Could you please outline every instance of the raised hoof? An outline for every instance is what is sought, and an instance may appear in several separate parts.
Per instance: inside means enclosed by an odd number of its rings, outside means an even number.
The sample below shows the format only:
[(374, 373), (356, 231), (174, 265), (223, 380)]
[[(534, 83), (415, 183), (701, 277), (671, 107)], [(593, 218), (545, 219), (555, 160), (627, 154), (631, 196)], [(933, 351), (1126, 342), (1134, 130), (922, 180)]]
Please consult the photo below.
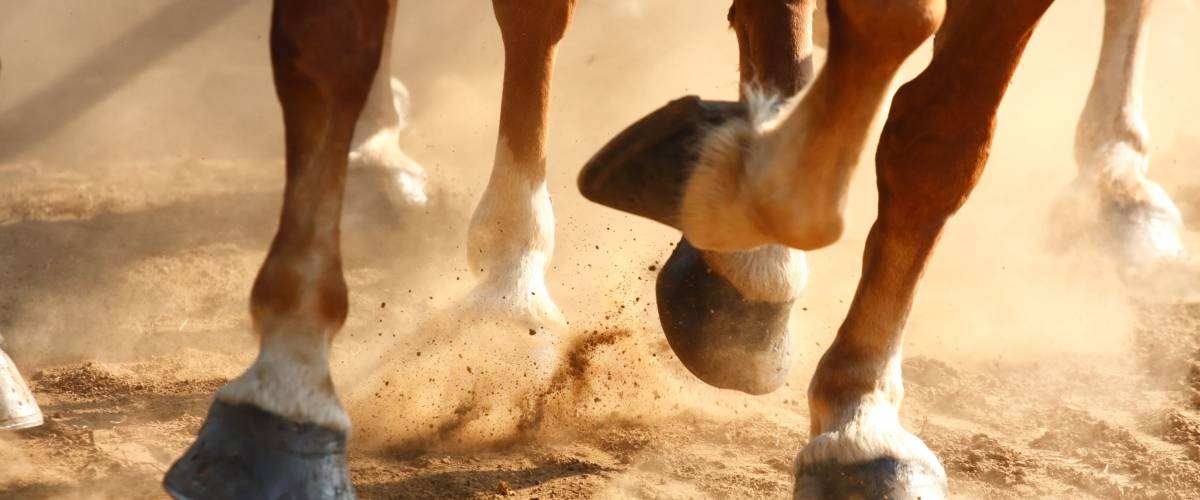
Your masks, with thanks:
[(708, 131), (732, 119), (743, 118), (747, 115), (747, 105), (737, 102), (705, 101), (695, 96), (687, 96), (673, 101), (644, 117), (621, 132), (590, 159), (579, 175), (578, 186), (584, 197), (598, 204), (651, 219), (679, 229), (679, 207), (686, 183), (696, 164), (701, 143)]
[(4, 351), (0, 350), (0, 430), (14, 430), (40, 426), (43, 422), (43, 415), (34, 397), (14, 364)]
[(205, 499), (355, 499), (346, 464), (346, 434), (313, 424), (298, 423), (247, 404), (230, 404), (215, 400), (195, 442), (164, 476), (164, 487), (170, 495), (178, 499), (200, 500)]
[(660, 321), (670, 347), (689, 371), (709, 385), (754, 394), (767, 394), (784, 384), (790, 366), (790, 346), (787, 326), (792, 302), (768, 302), (747, 299), (729, 282), (710, 267), (702, 254), (685, 239), (681, 240), (658, 275), (656, 291)]
[(939, 471), (918, 462), (909, 462), (885, 457), (862, 463), (845, 465), (837, 463), (823, 463), (798, 466), (794, 491), (794, 500), (835, 499), (860, 500), (886, 499), (893, 500), (931, 500), (945, 498), (945, 480)]

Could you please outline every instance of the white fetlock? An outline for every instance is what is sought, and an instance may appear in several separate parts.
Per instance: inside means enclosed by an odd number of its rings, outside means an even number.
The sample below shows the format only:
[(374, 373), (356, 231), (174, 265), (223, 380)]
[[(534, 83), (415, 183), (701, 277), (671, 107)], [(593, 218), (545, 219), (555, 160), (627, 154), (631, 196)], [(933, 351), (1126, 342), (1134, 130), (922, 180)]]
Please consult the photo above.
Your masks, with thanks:
[[(815, 435), (796, 457), (797, 498), (813, 498), (814, 493), (820, 495), (828, 484), (842, 481), (843, 474), (866, 474), (861, 478), (875, 486), (862, 490), (872, 495), (883, 494), (890, 498), (943, 499), (947, 481), (945, 471), (934, 453), (917, 437), (902, 427), (897, 410), (904, 395), (899, 350), (892, 352), (882, 366), (872, 366), (877, 362), (866, 359), (845, 359), (833, 361), (838, 354), (831, 349), (821, 363), (832, 362), (835, 369), (820, 367), (814, 377), (809, 396)], [(832, 380), (866, 372), (877, 374), (873, 391), (856, 396), (833, 389), (842, 387)]]
[(350, 169), (365, 169), (376, 168), (387, 172), (388, 182), (378, 187), (384, 190), (385, 197), (395, 206), (405, 207), (410, 206), (423, 206), (428, 203), (427, 184), (427, 177), (422, 167), (414, 160), (403, 152), (399, 147), (396, 129), (380, 129), (356, 145), (349, 155)]
[(351, 429), (350, 418), (342, 406), (334, 389), (329, 371), (327, 342), (321, 337), (294, 335), (271, 335), (263, 339), (258, 357), (248, 370), (224, 386), (216, 394), (216, 399), (233, 404), (251, 404), (261, 409), (298, 422), (310, 423), (345, 432)]
[(946, 473), (936, 456), (923, 442), (900, 425), (895, 406), (879, 397), (868, 397), (850, 411), (846, 419), (812, 438), (797, 456), (794, 467), (796, 480), (795, 499), (824, 498), (829, 496), (828, 485), (840, 483), (843, 488), (849, 483), (851, 488), (857, 490), (860, 484), (867, 486), (859, 494), (909, 500), (937, 500), (945, 498), (947, 485)]
[(808, 269), (805, 252), (778, 245), (764, 245), (751, 251), (737, 252), (704, 252), (704, 259), (713, 270), (723, 277), (741, 293), (745, 299), (764, 302), (788, 302), (796, 299), (807, 285)]
[[(532, 182), (518, 174), (507, 175), (500, 168), (494, 174), (473, 216), (468, 234), (467, 255), (472, 272), (480, 278), (480, 283), (468, 297), (468, 306), (475, 314), (511, 319), (528, 328), (557, 327), (565, 324), (565, 320), (549, 294), (544, 278), (554, 249), (554, 217), (549, 194), (545, 182)], [(503, 158), (503, 150), (498, 156), (498, 162), (512, 160)]]
[(428, 203), (427, 177), (423, 168), (399, 148), (399, 134), (406, 128), (409, 111), (409, 92), (398, 79), (392, 77), (391, 82), (393, 112), (389, 110), (380, 110), (374, 113), (365, 112), (356, 126), (348, 159), (350, 169), (380, 169), (387, 173), (388, 182), (379, 185), (392, 205), (399, 207), (422, 206)]
[(553, 301), (545, 285), (543, 275), (535, 259), (529, 259), (532, 263), (524, 261), (520, 262), (515, 269), (496, 276), (490, 276), (474, 288), (464, 299), (463, 310), (464, 317), (499, 322), (510, 322), (524, 329), (536, 329), (560, 330), (566, 327), (565, 318)]
[(1187, 254), (1182, 240), (1183, 222), (1181, 213), (1169, 196), (1157, 183), (1146, 178), (1140, 178), (1127, 182), (1102, 182), (1090, 177), (1081, 177), (1071, 183), (1063, 194), (1059, 196), (1052, 208), (1052, 246), (1061, 249), (1070, 248), (1082, 242), (1088, 242), (1108, 252), (1116, 261), (1123, 275), (1128, 277), (1150, 273), (1155, 269), (1185, 259)]
[(1157, 261), (1179, 259), (1184, 257), (1186, 253), (1181, 236), (1183, 229), (1182, 215), (1174, 202), (1158, 183), (1148, 179), (1143, 179), (1138, 191), (1130, 200), (1131, 206), (1116, 206), (1111, 208), (1122, 211), (1127, 210), (1131, 212), (1128, 220), (1132, 227), (1127, 233), (1127, 245), (1131, 246), (1130, 253), (1135, 259)]
[(916, 462), (931, 465), (944, 480), (945, 473), (934, 453), (918, 438), (903, 428), (899, 421), (897, 410), (890, 403), (874, 401), (875, 398), (865, 398), (850, 414), (844, 421), (813, 437), (796, 458), (797, 466), (827, 463), (834, 463), (846, 465), (866, 462), (881, 458), (890, 458), (902, 461)]

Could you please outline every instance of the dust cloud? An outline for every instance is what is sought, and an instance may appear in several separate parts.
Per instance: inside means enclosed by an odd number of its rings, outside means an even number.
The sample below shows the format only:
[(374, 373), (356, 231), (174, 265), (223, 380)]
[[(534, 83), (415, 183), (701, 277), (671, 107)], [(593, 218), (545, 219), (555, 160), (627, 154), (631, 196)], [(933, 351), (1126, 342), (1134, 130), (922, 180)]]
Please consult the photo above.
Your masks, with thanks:
[[(503, 54), (491, 12), (483, 3), (400, 0), (392, 70), (412, 92), (412, 115), (400, 145), (429, 171), (438, 201), (425, 210), (360, 221), (348, 212), (345, 248), (352, 314), (334, 349), (335, 381), (356, 422), (352, 463), (363, 496), (479, 494), (501, 478), (516, 489), (565, 479), (601, 498), (771, 497), (787, 491), (791, 458), (807, 434), (806, 382), (846, 312), (859, 276), (862, 246), (876, 210), (872, 154), (864, 154), (853, 184), (844, 240), (810, 255), (810, 284), (792, 314), (795, 365), (788, 386), (769, 396), (753, 397), (705, 387), (678, 365), (658, 330), (652, 282), (679, 235), (658, 225), (590, 204), (573, 187), (578, 169), (608, 138), (645, 113), (682, 94), (733, 100), (737, 94), (736, 46), (725, 20), (727, 0), (582, 1), (560, 52), (552, 100), (549, 179), (557, 217), (557, 248), (547, 284), (571, 325), (562, 337), (456, 316), (474, 280), (464, 257), (465, 221), (486, 183), (495, 144)], [(172, 376), (202, 382), (235, 375), (254, 355), (245, 308), (249, 287), (274, 229), (282, 180), (281, 129), (265, 50), (269, 1), (172, 2), (4, 0), (0, 26), (0, 333), (27, 374), (90, 360), (119, 380), (152, 380), (162, 370), (127, 371), (128, 362), (181, 366)], [(1038, 409), (1066, 390), (1116, 409), (1115, 397), (1167, 400), (1134, 381), (1139, 315), (1109, 264), (1085, 252), (1049, 253), (1050, 205), (1075, 175), (1071, 143), (1098, 53), (1102, 11), (1095, 2), (1058, 2), (1038, 28), (1004, 102), (988, 171), (968, 204), (951, 223), (930, 266), (909, 322), (906, 340), (911, 387), (906, 423), (944, 454), (967, 448), (976, 432), (992, 432), (1008, 448), (1037, 431)], [(1151, 172), (1194, 220), (1200, 211), (1193, 170), (1200, 143), (1191, 118), (1200, 115), (1200, 67), (1189, 63), (1200, 49), (1199, 14), (1190, 2), (1159, 0), (1153, 13), (1145, 104), (1153, 139)], [(54, 463), (45, 450), (85, 424), (139, 442), (159, 438), (181, 450), (198, 427), (209, 392), (157, 395), (163, 404), (185, 398), (189, 411), (155, 423), (160, 414), (139, 409), (135, 391), (91, 406), (98, 417), (62, 417), (50, 433), (0, 441), (0, 456)], [(951, 472), (966, 496), (995, 494), (989, 478)], [(485, 475), (479, 488), (459, 473), (532, 467), (538, 482), (515, 475)], [(1070, 414), (1077, 420), (1135, 427), (1126, 413)], [(1063, 373), (1086, 373), (1112, 392), (1092, 395)], [(175, 454), (155, 451), (158, 463), (133, 467), (148, 482)], [(903, 69), (897, 85), (918, 73), (930, 55), (926, 46)], [(41, 387), (38, 394), (53, 409), (75, 401)], [(131, 432), (106, 420), (124, 412), (145, 429)], [(1003, 395), (1001, 408), (986, 412), (982, 387)], [(31, 473), (16, 467), (0, 472), (0, 485)], [(1180, 379), (1189, 365), (1178, 361), (1163, 378)], [(38, 478), (42, 485), (71, 480), (63, 474)], [(100, 461), (91, 451), (60, 460)], [(1049, 473), (1048, 488), (1074, 482)], [(203, 370), (193, 364), (207, 356), (219, 361)]]

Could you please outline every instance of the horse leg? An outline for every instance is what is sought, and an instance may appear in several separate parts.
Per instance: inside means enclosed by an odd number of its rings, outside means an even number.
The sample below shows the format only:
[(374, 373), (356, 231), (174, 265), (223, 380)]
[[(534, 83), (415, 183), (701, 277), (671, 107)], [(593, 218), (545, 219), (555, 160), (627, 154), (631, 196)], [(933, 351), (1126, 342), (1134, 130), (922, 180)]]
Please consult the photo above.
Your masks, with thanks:
[(1112, 255), (1126, 278), (1136, 278), (1183, 259), (1184, 247), (1181, 238), (1182, 218), (1173, 201), (1158, 184), (1148, 178), (1149, 135), (1143, 112), (1143, 86), (1150, 0), (1107, 0), (1106, 5), (1102, 47), (1090, 92), (1076, 130), (1075, 155), (1079, 170), (1077, 178), (1055, 207), (1063, 242), (1080, 241), (1080, 236), (1096, 238)]
[[(739, 30), (744, 75), (760, 82), (747, 96), (749, 106), (681, 99), (669, 104), (625, 130), (594, 157), (580, 174), (580, 189), (590, 200), (681, 228), (686, 240), (672, 256), (681, 266), (664, 266), (658, 288), (660, 319), (675, 352), (692, 371), (710, 384), (755, 393), (767, 392), (783, 382), (788, 363), (786, 326), (790, 303), (804, 285), (804, 256), (774, 244), (807, 250), (832, 243), (842, 232), (842, 214), (849, 178), (866, 141), (867, 130), (885, 96), (893, 76), (905, 58), (933, 33), (941, 16), (940, 7), (917, 1), (900, 2), (883, 9), (871, 1), (827, 2), (831, 36), (827, 61), (804, 93), (788, 100), (800, 88), (810, 47), (812, 2), (773, 2), (739, 2), (734, 5), (734, 25), (756, 21), (775, 29)], [(791, 52), (774, 39), (804, 41)], [(693, 257), (697, 249), (708, 251), (702, 262)], [(769, 10), (789, 9), (790, 15)]]
[[(712, 386), (743, 391), (752, 394), (764, 394), (779, 388), (786, 380), (791, 364), (791, 343), (787, 324), (792, 304), (806, 283), (807, 271), (804, 253), (777, 245), (766, 245), (754, 250), (730, 252), (701, 251), (683, 237), (658, 275), (656, 290), (660, 321), (669, 344), (680, 360), (694, 375)], [(786, 98), (797, 94), (812, 78), (812, 31), (814, 0), (734, 1), (727, 17), (738, 38), (742, 91), (766, 92)]]
[(789, 98), (795, 95), (811, 81), (813, 76), (812, 52), (815, 0), (774, 0), (770, 1), (734, 0), (729, 11), (728, 20), (736, 35), (739, 48), (739, 72), (743, 95), (747, 87), (757, 87), (760, 91)]
[(491, 177), (471, 220), (467, 242), (468, 262), (481, 281), (469, 297), (474, 314), (482, 317), (510, 319), (523, 328), (538, 329), (549, 326), (560, 327), (566, 323), (546, 288), (545, 277), (554, 248), (554, 218), (546, 182), (547, 128), (551, 82), (557, 46), (566, 31), (575, 7), (575, 0), (493, 0), (493, 6), (504, 44), (505, 60), (498, 140)]
[(850, 310), (836, 337), (820, 361), (809, 389), (812, 439), (797, 456), (795, 498), (943, 498), (946, 474), (931, 450), (901, 426), (898, 413), (903, 391), (901, 376), (902, 332), (920, 277), (946, 222), (967, 199), (986, 162), (998, 107), (1028, 39), (1051, 0), (949, 0), (929, 67), (896, 93), (876, 154), (880, 207), (866, 244), (862, 277)]
[(197, 440), (167, 473), (163, 484), (172, 495), (183, 498), (353, 498), (345, 461), (345, 448), (350, 422), (336, 395), (329, 372), (328, 351), (347, 314), (347, 291), (341, 264), (339, 230), (349, 148), (354, 126), (368, 93), (380, 56), (389, 13), (388, 0), (276, 0), (273, 10), (270, 43), (276, 90), (283, 110), (287, 176), (279, 227), (251, 292), (251, 314), (261, 350), (252, 367), (219, 390)]
[(713, 132), (703, 145), (697, 165), (684, 186), (679, 211), (681, 231), (698, 247), (711, 250), (741, 250), (773, 242), (808, 251), (831, 244), (841, 236), (846, 193), (853, 168), (865, 144), (867, 129), (883, 100), (898, 67), (935, 29), (941, 14), (936, 2), (913, 0), (880, 6), (875, 1), (829, 1), (827, 7), (830, 35), (827, 61), (806, 93), (786, 103), (770, 94), (752, 100), (748, 119), (736, 121)]
[[(356, 124), (349, 159), (349, 177), (347, 189), (347, 212), (356, 211), (348, 205), (361, 206), (365, 211), (379, 207), (400, 208), (424, 206), (428, 201), (426, 173), (418, 163), (403, 152), (399, 146), (399, 134), (408, 125), (409, 105), (409, 92), (400, 81), (391, 74), (392, 35), (395, 23), (394, 14), (388, 20), (379, 67), (374, 76), (366, 102)], [(391, 10), (395, 12), (395, 0), (390, 0)]]
[(830, 34), (827, 61), (806, 91), (787, 101), (769, 91), (752, 94), (748, 106), (705, 102), (692, 98), (679, 99), (631, 126), (596, 154), (580, 174), (580, 189), (588, 199), (677, 227), (698, 249), (738, 252), (774, 242), (807, 251), (836, 242), (843, 229), (843, 213), (849, 180), (866, 140), (866, 132), (902, 62), (934, 32), (941, 17), (941, 3), (924, 0), (908, 0), (881, 5), (876, 0), (830, 1), (827, 6)]

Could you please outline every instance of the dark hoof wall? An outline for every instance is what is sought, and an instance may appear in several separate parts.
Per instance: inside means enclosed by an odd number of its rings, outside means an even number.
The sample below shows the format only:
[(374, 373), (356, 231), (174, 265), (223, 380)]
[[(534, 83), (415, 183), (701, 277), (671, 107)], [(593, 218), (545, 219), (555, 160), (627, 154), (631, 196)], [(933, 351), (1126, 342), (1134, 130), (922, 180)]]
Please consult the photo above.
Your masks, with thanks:
[(589, 160), (579, 175), (578, 186), (584, 197), (599, 204), (654, 220), (679, 229), (678, 212), (684, 189), (698, 158), (700, 144), (708, 131), (732, 119), (746, 117), (746, 105), (737, 102), (705, 101), (695, 96), (687, 96), (673, 101), (644, 117), (620, 133)]
[(708, 266), (702, 254), (682, 238), (658, 276), (656, 290), (660, 320), (669, 345), (687, 369), (707, 384), (720, 388), (733, 389), (752, 394), (763, 394), (773, 391), (782, 385), (790, 368), (790, 347), (787, 327), (792, 302), (768, 302), (748, 300), (729, 282)]
[(945, 486), (944, 479), (940, 472), (922, 464), (906, 462), (890, 458), (881, 458), (869, 462), (846, 465), (831, 463), (802, 465), (797, 469), (794, 499), (853, 499), (872, 500), (876, 499), (909, 500), (919, 499), (932, 500), (945, 498)]
[(312, 424), (297, 423), (250, 405), (233, 405), (215, 400), (195, 442), (167, 472), (163, 484), (168, 493), (178, 499), (200, 500), (301, 499), (355, 499), (346, 464), (346, 434)]

